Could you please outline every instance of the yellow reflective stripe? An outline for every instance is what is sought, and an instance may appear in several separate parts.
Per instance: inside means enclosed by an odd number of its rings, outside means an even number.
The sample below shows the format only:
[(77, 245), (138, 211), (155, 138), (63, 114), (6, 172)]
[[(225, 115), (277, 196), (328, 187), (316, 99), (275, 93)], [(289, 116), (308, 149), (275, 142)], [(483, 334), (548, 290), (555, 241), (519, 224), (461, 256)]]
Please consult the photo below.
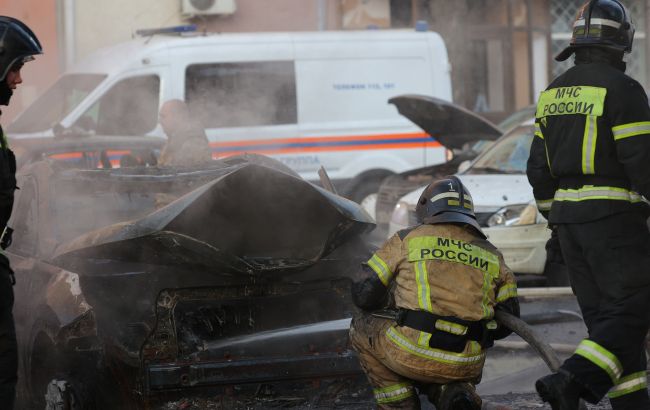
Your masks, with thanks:
[(597, 117), (602, 115), (604, 110), (604, 103), (607, 91), (605, 88), (584, 86), (576, 86), (572, 87), (561, 87), (548, 90), (541, 93), (537, 107), (536, 118), (541, 118), (549, 116), (578, 114)]
[(492, 276), (486, 272), (483, 272), (482, 300), (483, 318), (492, 318), (494, 315), (494, 309), (491, 302), (490, 296), (490, 292), (492, 289)]
[(612, 132), (615, 140), (619, 140), (630, 137), (640, 135), (646, 134), (650, 134), (650, 122), (635, 122), (612, 127)]
[(536, 204), (537, 206), (540, 211), (549, 211), (551, 208), (552, 207), (553, 199), (548, 199), (550, 200), (536, 200)]
[(556, 177), (553, 174), (550, 161), (550, 156), (548, 152), (548, 148), (545, 142), (544, 141), (545, 155), (546, 153), (547, 164), (549, 171), (552, 177)]
[(537, 123), (535, 123), (535, 130), (534, 135), (544, 140), (544, 137), (542, 132), (541, 129), (540, 125)]
[(430, 340), (432, 336), (432, 334), (426, 332), (420, 331), (418, 338), (418, 345), (423, 346), (429, 346)]
[(609, 200), (620, 200), (635, 203), (644, 201), (643, 197), (638, 193), (623, 188), (600, 186), (586, 186), (579, 189), (558, 189), (555, 194), (554, 201), (572, 201), (574, 202), (588, 200), (604, 199)]
[(401, 383), (382, 388), (373, 389), (373, 393), (376, 400), (378, 404), (389, 403), (397, 401), (400, 401), (413, 395), (413, 386), (409, 383)]
[(434, 309), (432, 308), (430, 288), (428, 280), (428, 273), (426, 267), (426, 261), (422, 260), (415, 263), (415, 269), (417, 288), (418, 300), (418, 304), (421, 309), (430, 312)]
[(478, 246), (459, 240), (441, 237), (430, 236), (410, 238), (408, 241), (408, 258), (409, 262), (414, 262), (424, 260), (438, 260), (459, 263), (479, 269), (485, 272), (490, 276), (494, 278), (498, 277), (500, 269), (498, 256)]
[(582, 150), (582, 170), (583, 174), (595, 174), (595, 154), (597, 135), (597, 117), (589, 115), (590, 116), (586, 116)]
[[(460, 206), (460, 202), (457, 200), (448, 200), (448, 205), (451, 206)], [(471, 203), (465, 202), (464, 201), (463, 206), (468, 209), (473, 210)]]
[(420, 346), (414, 344), (393, 327), (390, 327), (386, 332), (386, 336), (399, 348), (419, 357), (435, 361), (452, 365), (472, 365), (481, 362), (485, 357), (485, 353), (478, 348), (478, 351), (474, 352), (477, 348), (474, 346), (471, 354), (455, 353), (433, 348)]
[(447, 321), (442, 319), (438, 319), (435, 323), (435, 328), (439, 330), (444, 331), (456, 335), (465, 335), (468, 330), (467, 326)]
[(608, 396), (610, 398), (615, 398), (619, 397), (641, 390), (647, 390), (647, 377), (645, 371), (634, 373), (621, 378), (615, 386), (609, 391)]
[(367, 263), (375, 272), (378, 276), (382, 283), (387, 287), (393, 275), (388, 266), (380, 257), (375, 254)]
[(513, 297), (517, 297), (517, 288), (515, 284), (506, 284), (499, 289), (496, 299), (497, 303), (499, 303)]
[(581, 342), (576, 351), (575, 354), (582, 356), (604, 370), (610, 377), (615, 385), (622, 375), (622, 366), (616, 356), (598, 344), (590, 340), (585, 339)]

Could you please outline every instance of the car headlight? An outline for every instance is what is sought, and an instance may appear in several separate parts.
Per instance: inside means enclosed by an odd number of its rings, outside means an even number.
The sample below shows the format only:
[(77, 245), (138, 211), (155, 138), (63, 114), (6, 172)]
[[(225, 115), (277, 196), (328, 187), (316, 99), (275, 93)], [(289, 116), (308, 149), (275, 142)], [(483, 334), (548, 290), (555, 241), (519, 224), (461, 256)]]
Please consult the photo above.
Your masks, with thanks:
[(511, 205), (501, 208), (488, 219), (487, 224), (489, 227), (500, 226), (513, 226), (530, 225), (542, 222), (544, 219), (538, 211), (537, 207), (531, 203), (519, 204)]
[(391, 216), (391, 223), (401, 226), (405, 227), (409, 226), (409, 204), (403, 201), (399, 201), (395, 207)]

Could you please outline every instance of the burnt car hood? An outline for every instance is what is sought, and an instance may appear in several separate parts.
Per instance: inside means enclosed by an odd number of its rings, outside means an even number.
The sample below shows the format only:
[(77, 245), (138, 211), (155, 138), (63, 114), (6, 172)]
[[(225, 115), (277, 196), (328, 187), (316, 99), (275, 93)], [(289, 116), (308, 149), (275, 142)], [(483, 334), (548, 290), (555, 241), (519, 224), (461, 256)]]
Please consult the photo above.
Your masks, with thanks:
[(92, 275), (101, 261), (180, 267), (184, 269), (236, 273), (250, 273), (306, 267), (314, 263), (351, 237), (375, 228), (372, 218), (357, 204), (318, 187), (296, 176), (261, 165), (246, 164), (216, 178), (142, 218), (109, 226), (83, 235), (58, 247), (53, 257), (56, 264), (72, 271)]
[(495, 140), (503, 134), (496, 125), (474, 113), (453, 103), (429, 96), (410, 94), (390, 98), (388, 102), (395, 105), (400, 114), (406, 117), (438, 141), (448, 149), (461, 149), (465, 143), (481, 140)]

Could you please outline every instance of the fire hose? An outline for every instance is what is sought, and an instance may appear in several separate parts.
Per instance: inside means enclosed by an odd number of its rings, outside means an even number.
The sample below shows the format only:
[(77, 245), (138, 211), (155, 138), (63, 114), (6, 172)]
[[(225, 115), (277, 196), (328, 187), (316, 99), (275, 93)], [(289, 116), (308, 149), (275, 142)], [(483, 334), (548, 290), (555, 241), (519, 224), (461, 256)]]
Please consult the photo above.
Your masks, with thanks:
[[(524, 321), (517, 317), (503, 311), (497, 310), (495, 313), (495, 319), (500, 323), (508, 328), (518, 335), (536, 351), (552, 372), (556, 372), (561, 365), (561, 361), (549, 343), (545, 342), (539, 333)], [(579, 408), (582, 410), (587, 410), (585, 403), (581, 400)]]

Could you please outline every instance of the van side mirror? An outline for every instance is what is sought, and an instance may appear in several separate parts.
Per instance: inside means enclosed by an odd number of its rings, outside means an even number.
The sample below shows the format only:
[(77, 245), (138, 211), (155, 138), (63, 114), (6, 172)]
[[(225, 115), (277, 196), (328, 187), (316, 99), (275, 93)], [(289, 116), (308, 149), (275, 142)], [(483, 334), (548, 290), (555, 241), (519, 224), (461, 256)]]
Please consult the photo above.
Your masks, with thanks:
[(471, 161), (469, 160), (464, 160), (466, 161), (461, 162), (458, 168), (457, 172), (459, 173), (463, 172), (469, 168), (471, 164)]

